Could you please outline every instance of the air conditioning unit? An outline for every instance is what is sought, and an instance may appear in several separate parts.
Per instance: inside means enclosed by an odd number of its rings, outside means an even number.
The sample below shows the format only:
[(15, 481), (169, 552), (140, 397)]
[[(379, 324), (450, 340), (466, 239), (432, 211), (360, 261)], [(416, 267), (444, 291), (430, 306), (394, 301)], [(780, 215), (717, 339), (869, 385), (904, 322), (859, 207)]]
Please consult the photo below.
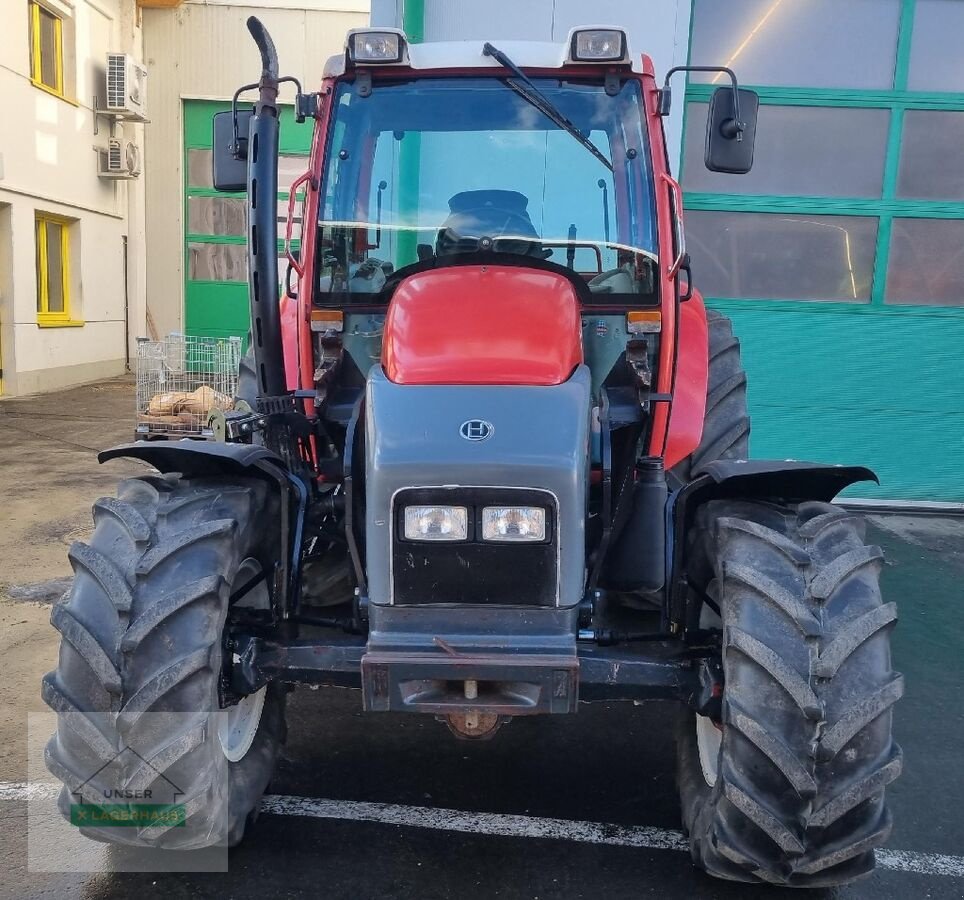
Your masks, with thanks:
[(107, 53), (106, 100), (105, 112), (135, 118), (145, 118), (147, 113), (146, 97), (147, 81), (147, 71), (142, 65), (127, 54), (119, 53)]
[(98, 174), (103, 178), (117, 180), (128, 180), (136, 178), (141, 174), (141, 154), (139, 146), (135, 143), (121, 138), (109, 138), (106, 151), (100, 151), (99, 170)]

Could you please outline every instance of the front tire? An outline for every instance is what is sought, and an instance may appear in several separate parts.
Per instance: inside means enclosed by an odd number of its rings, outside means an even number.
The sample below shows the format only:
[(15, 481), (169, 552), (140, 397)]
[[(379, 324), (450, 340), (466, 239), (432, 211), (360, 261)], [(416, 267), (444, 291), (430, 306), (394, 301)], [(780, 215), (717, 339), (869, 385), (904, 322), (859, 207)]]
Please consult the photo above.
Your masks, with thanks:
[(888, 636), (897, 617), (894, 603), (883, 604), (878, 585), (882, 551), (863, 542), (863, 522), (831, 504), (811, 502), (788, 506), (742, 501), (712, 501), (699, 510), (690, 549), (689, 582), (705, 596), (717, 598), (721, 616), (724, 684), (716, 766), (709, 765), (707, 724), (689, 710), (680, 717), (678, 770), (683, 820), (694, 862), (709, 873), (725, 879), (808, 887), (842, 884), (869, 873), (874, 865), (874, 849), (887, 839), (892, 824), (883, 789), (901, 773), (901, 753), (891, 736), (892, 706), (903, 692), (903, 678), (892, 670)]
[(266, 483), (258, 480), (184, 479), (175, 475), (136, 477), (121, 483), (117, 498), (103, 498), (94, 505), (95, 532), (89, 544), (74, 543), (69, 554), (76, 578), (69, 598), (55, 607), (50, 620), (62, 635), (58, 668), (43, 678), (42, 697), (58, 714), (58, 729), (45, 748), (47, 768), (64, 783), (59, 805), (68, 820), (72, 803), (110, 804), (108, 797), (148, 791), (155, 800), (172, 791), (185, 816), (183, 826), (116, 827), (108, 824), (81, 828), (86, 836), (108, 842), (169, 849), (191, 849), (239, 842), (270, 778), (285, 734), (283, 689), (276, 685), (266, 687), (247, 717), (219, 709), (219, 682), (222, 672), (222, 640), (230, 596), (260, 568), (269, 570), (272, 560), (265, 540), (272, 532), (278, 506)]

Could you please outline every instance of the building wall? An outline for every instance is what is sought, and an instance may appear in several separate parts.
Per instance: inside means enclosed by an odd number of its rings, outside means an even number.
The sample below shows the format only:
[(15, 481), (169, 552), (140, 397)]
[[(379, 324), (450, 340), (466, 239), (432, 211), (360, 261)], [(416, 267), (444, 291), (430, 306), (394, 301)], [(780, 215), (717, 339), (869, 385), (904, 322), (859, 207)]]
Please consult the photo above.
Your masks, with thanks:
[[(253, 7), (223, 2), (189, 2), (175, 9), (144, 9), (145, 56), (151, 86), (152, 124), (146, 158), (148, 269), (147, 295), (149, 336), (157, 337), (185, 330), (184, 114), (185, 104), (193, 100), (229, 101), (239, 85), (256, 81), (260, 71), (259, 56), (244, 24), (248, 16), (257, 15), (269, 29), (279, 53), (281, 72), (299, 77), (307, 91), (318, 89), (325, 60), (342, 49), (347, 30), (366, 25), (368, 18), (368, 0), (304, 0), (299, 5), (283, 0), (268, 0)], [(281, 100), (294, 98), (290, 84), (282, 89)]]
[(694, 78), (689, 86), (683, 170), (688, 246), (693, 258), (693, 276), (709, 303), (730, 315), (743, 344), (752, 421), (751, 452), (758, 457), (791, 457), (873, 467), (882, 485), (856, 485), (849, 494), (909, 500), (964, 501), (964, 372), (959, 362), (964, 333), (964, 64), (959, 38), (964, 31), (964, 2), (956, 0), (754, 0), (694, 0), (691, 58), (694, 62), (731, 65), (745, 85), (758, 91), (761, 99), (754, 168), (747, 177), (708, 173), (702, 163), (706, 103), (713, 89), (712, 76)]
[[(124, 315), (136, 320), (143, 295), (143, 264), (142, 185), (140, 181), (116, 182), (98, 178), (98, 150), (105, 149), (110, 123), (93, 112), (93, 96), (103, 97), (106, 52), (119, 51), (140, 57), (140, 34), (133, 0), (76, 0), (68, 5), (60, 0), (43, 0), (42, 5), (62, 19), (64, 100), (31, 84), (29, 8), (27, 0), (3, 0), (3, 27), (0, 31), (0, 94), (3, 98), (5, 127), (0, 135), (0, 358), (4, 374), (0, 390), (6, 394), (21, 394), (57, 388), (123, 372), (129, 349)], [(71, 324), (64, 327), (38, 326), (35, 215), (39, 211), (71, 220)], [(143, 126), (127, 124), (124, 137), (143, 143)], [(128, 238), (128, 267), (125, 281), (123, 241)]]

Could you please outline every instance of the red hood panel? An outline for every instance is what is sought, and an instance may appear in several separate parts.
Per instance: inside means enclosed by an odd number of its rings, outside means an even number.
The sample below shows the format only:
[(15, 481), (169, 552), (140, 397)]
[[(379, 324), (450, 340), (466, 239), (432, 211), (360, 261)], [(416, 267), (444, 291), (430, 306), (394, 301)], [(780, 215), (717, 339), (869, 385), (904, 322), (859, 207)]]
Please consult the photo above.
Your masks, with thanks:
[(381, 362), (388, 378), (398, 384), (425, 384), (554, 385), (566, 381), (583, 359), (579, 305), (574, 288), (564, 276), (551, 272), (507, 266), (458, 266), (419, 273), (404, 280), (395, 291), (386, 316)]

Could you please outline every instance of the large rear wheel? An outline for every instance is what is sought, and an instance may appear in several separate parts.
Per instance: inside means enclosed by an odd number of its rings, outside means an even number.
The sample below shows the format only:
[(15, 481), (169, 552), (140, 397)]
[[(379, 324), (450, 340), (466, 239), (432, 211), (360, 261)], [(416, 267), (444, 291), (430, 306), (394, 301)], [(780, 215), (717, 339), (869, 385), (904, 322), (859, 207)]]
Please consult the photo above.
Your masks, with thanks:
[(719, 722), (685, 711), (678, 736), (678, 774), (684, 824), (695, 864), (721, 878), (808, 887), (846, 883), (872, 870), (875, 848), (885, 841), (892, 826), (883, 789), (901, 773), (901, 754), (891, 735), (892, 706), (903, 692), (903, 678), (892, 671), (889, 638), (897, 614), (893, 603), (882, 603), (878, 582), (882, 558), (880, 549), (864, 544), (862, 521), (827, 503), (808, 502), (793, 506), (741, 501), (712, 501), (699, 510), (689, 553), (688, 582), (707, 600), (701, 624), (722, 627), (723, 695)]
[[(273, 564), (268, 538), (276, 531), (277, 505), (267, 483), (257, 480), (188, 479), (167, 475), (128, 479), (120, 484), (117, 498), (103, 498), (94, 505), (95, 532), (89, 544), (73, 544), (69, 556), (76, 576), (70, 597), (53, 609), (52, 622), (62, 635), (58, 668), (43, 678), (42, 697), (58, 714), (58, 729), (45, 750), (48, 769), (64, 783), (59, 806), (69, 820), (72, 804), (110, 805), (119, 796), (136, 804), (162, 801), (180, 806), (185, 821), (180, 827), (118, 827), (107, 823), (81, 829), (90, 837), (109, 842), (170, 849), (188, 849), (239, 842), (272, 773), (285, 734), (283, 689), (273, 684), (223, 710), (220, 704), (225, 625), (230, 597)], [(239, 599), (239, 604), (264, 607), (270, 602), (264, 581)]]
[(702, 435), (699, 446), (691, 455), (676, 465), (669, 472), (684, 484), (700, 466), (718, 459), (746, 459), (749, 455), (750, 420), (747, 405), (747, 380), (741, 359), (740, 342), (734, 335), (730, 319), (716, 310), (707, 309), (708, 343), (708, 373), (707, 396)]

